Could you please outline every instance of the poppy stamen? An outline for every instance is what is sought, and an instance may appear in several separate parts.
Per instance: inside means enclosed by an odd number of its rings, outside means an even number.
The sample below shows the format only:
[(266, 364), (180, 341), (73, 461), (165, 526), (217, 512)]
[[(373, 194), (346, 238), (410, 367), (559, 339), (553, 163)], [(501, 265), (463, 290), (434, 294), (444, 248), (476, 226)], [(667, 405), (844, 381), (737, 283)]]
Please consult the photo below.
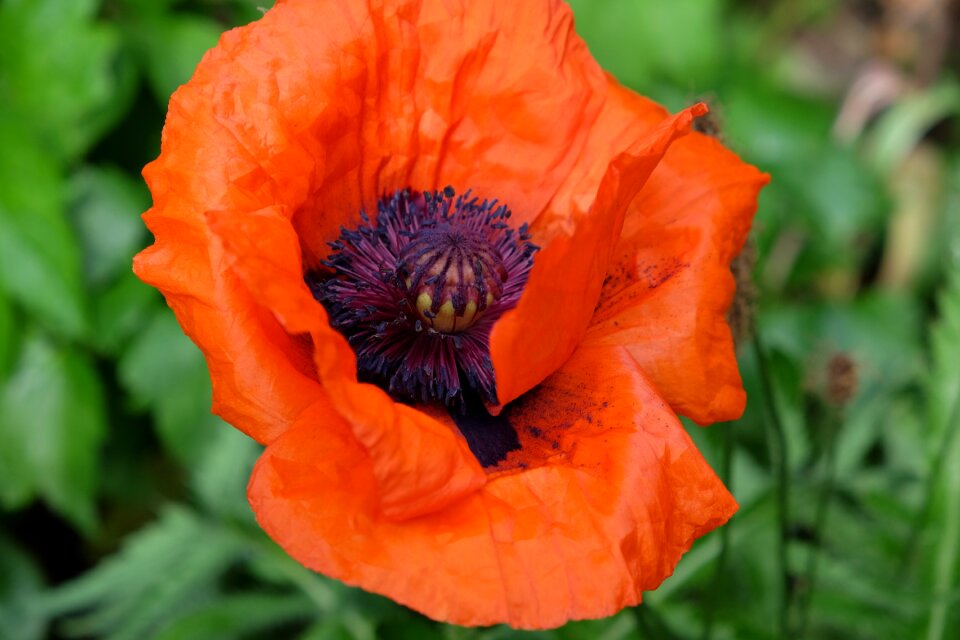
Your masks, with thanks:
[(480, 200), (467, 192), (457, 198), (451, 186), (439, 192), (400, 191), (379, 201), (376, 221), (361, 213), (361, 225), (352, 230), (342, 229), (340, 237), (329, 245), (334, 251), (324, 263), (331, 273), (309, 272), (306, 279), (317, 299), (325, 306), (333, 326), (346, 336), (357, 354), (358, 376), (381, 385), (398, 400), (421, 402), (440, 401), (449, 406), (462, 406), (465, 391), (474, 391), (486, 402), (496, 403), (496, 387), (489, 352), (489, 335), (495, 320), (517, 303), (528, 276), (537, 247), (531, 243), (526, 225), (515, 231), (507, 221), (511, 214), (508, 207), (493, 200)]

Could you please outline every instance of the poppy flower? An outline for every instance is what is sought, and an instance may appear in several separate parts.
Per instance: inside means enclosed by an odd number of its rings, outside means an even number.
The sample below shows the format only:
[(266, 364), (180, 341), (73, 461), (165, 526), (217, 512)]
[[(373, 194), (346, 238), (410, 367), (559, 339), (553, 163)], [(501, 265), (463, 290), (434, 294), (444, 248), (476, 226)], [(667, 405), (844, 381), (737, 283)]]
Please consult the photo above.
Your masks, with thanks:
[(285, 0), (254, 24), (228, 32), (171, 100), (159, 158), (144, 170), (155, 202), (144, 217), (157, 242), (135, 258), (136, 274), (162, 291), (185, 331), (203, 351), (210, 369), (216, 413), (266, 446), (247, 490), (259, 523), (288, 553), (307, 567), (403, 603), (436, 619), (461, 624), (541, 628), (612, 614), (661, 584), (695, 539), (728, 520), (737, 506), (680, 426), (677, 412), (703, 424), (738, 417), (745, 403), (725, 314), (735, 289), (728, 265), (743, 245), (765, 176), (690, 126), (707, 109), (699, 104), (675, 115), (624, 88), (600, 69), (574, 31), (570, 9), (560, 1), (452, 0)]

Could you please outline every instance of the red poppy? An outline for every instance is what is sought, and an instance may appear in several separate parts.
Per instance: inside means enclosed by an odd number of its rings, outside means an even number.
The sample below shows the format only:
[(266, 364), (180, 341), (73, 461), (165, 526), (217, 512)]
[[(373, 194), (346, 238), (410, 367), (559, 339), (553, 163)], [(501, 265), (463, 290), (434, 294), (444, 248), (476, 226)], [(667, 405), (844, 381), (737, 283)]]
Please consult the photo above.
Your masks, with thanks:
[(437, 619), (473, 626), (499, 622), (531, 629), (610, 615), (660, 584), (696, 538), (729, 519), (737, 505), (693, 446), (674, 412), (704, 424), (738, 417), (745, 401), (724, 316), (734, 291), (728, 265), (744, 242), (765, 176), (712, 140), (689, 130), (702, 104), (670, 117), (661, 107), (621, 87), (600, 69), (574, 31), (570, 10), (559, 1), (441, 0), (286, 0), (255, 24), (227, 33), (171, 100), (160, 157), (144, 170), (155, 200), (145, 219), (157, 241), (134, 260), (137, 275), (163, 292), (185, 330), (206, 355), (214, 387), (214, 412), (267, 446), (248, 487), (259, 523), (292, 556), (312, 569), (392, 598)]

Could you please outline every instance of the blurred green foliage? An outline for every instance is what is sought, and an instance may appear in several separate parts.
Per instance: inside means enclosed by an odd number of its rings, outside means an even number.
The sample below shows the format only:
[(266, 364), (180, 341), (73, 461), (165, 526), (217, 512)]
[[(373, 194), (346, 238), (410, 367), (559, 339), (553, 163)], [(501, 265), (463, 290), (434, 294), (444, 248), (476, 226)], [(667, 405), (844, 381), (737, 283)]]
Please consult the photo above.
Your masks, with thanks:
[[(200, 352), (186, 339), (159, 296), (130, 273), (130, 257), (150, 240), (138, 216), (150, 203), (138, 171), (157, 154), (166, 100), (225, 29), (257, 19), (263, 0), (1, 0), (0, 5), (0, 568), (0, 640), (76, 637), (184, 639), (233, 638), (497, 640), (511, 638), (955, 638), (960, 633), (960, 275), (960, 80), (949, 56), (932, 77), (913, 83), (851, 135), (837, 133), (838, 113), (857, 74), (841, 58), (816, 61), (816, 39), (871, 23), (883, 1), (573, 0), (578, 27), (602, 65), (628, 84), (675, 109), (701, 98), (710, 101), (727, 143), (772, 175), (755, 224), (756, 338), (741, 345), (741, 366), (751, 403), (737, 424), (690, 432), (743, 505), (732, 523), (700, 541), (644, 606), (603, 621), (573, 623), (553, 632), (521, 633), (504, 628), (466, 629), (437, 625), (392, 603), (313, 574), (285, 556), (257, 529), (242, 492), (259, 447), (211, 415), (209, 380)], [(847, 358), (857, 379), (848, 402), (831, 401), (830, 368)]]

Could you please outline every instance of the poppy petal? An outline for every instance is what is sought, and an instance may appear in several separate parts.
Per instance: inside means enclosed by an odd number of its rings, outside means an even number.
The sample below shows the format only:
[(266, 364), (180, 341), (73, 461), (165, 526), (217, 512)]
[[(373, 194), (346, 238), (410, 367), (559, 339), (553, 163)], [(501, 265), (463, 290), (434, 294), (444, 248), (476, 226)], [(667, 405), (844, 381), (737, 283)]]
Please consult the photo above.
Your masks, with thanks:
[(631, 204), (592, 326), (583, 341), (588, 344), (626, 347), (674, 409), (702, 424), (738, 418), (744, 408), (745, 398), (736, 363), (731, 335), (725, 317), (736, 288), (729, 266), (745, 242), (756, 207), (758, 193), (769, 177), (741, 160), (714, 139), (695, 133), (673, 144), (637, 198)]
[(166, 215), (172, 208), (161, 203), (144, 216), (158, 237), (177, 238), (176, 243), (157, 244), (140, 253), (134, 260), (134, 270), (141, 279), (162, 291), (184, 330), (203, 351), (213, 382), (213, 411), (260, 443), (269, 443), (291, 424), (304, 409), (323, 394), (315, 376), (309, 344), (287, 334), (274, 317), (260, 306), (254, 296), (236, 285), (236, 278), (230, 274), (222, 252), (211, 246), (207, 231), (192, 221)]
[(628, 350), (619, 347), (580, 349), (535, 391), (528, 417), (541, 411), (542, 427), (560, 440), (558, 451), (542, 466), (494, 475), (482, 488), (443, 510), (399, 523), (385, 519), (377, 507), (377, 485), (369, 459), (345, 422), (309, 412), (263, 453), (251, 479), (247, 495), (262, 527), (293, 557), (307, 566), (344, 581), (390, 597), (436, 619), (466, 625), (505, 623), (521, 628), (551, 628), (572, 619), (604, 617), (640, 601), (642, 592), (656, 587), (668, 575), (695, 538), (728, 520), (737, 505), (704, 461), (671, 411), (649, 384)]
[[(145, 218), (157, 241), (138, 261), (137, 272), (166, 292), (185, 329), (207, 354), (214, 377), (216, 411), (246, 431), (267, 442), (314, 397), (302, 388), (311, 384), (298, 339), (277, 335), (276, 325), (261, 330), (256, 323), (246, 323), (243, 339), (227, 345), (225, 327), (254, 312), (251, 308), (234, 317), (221, 297), (236, 295), (217, 268), (202, 264), (213, 252), (203, 216), (208, 211), (250, 212), (281, 205), (294, 225), (305, 264), (316, 268), (342, 225), (355, 226), (361, 209), (373, 210), (378, 197), (397, 188), (433, 189), (449, 184), (509, 203), (517, 222), (533, 221), (549, 208), (550, 227), (561, 227), (569, 210), (589, 211), (609, 162), (627, 143), (608, 144), (615, 136), (603, 105), (609, 81), (573, 30), (572, 12), (564, 2), (510, 3), (493, 0), (382, 0), (367, 2), (289, 0), (278, 4), (262, 20), (224, 34), (218, 46), (205, 56), (192, 79), (172, 96), (159, 158), (144, 170), (156, 204)], [(572, 331), (558, 331), (560, 350), (529, 375), (501, 365), (504, 377), (521, 376), (521, 382), (508, 382), (511, 396), (548, 373), (568, 355), (589, 304), (583, 303)], [(566, 245), (545, 253), (544, 262), (561, 263), (572, 247), (569, 238), (560, 238)], [(235, 372), (231, 364), (245, 358), (264, 365)], [(548, 308), (543, 301), (525, 306), (534, 317)], [(263, 346), (255, 356), (234, 353), (250, 344)], [(276, 390), (291, 392), (273, 407)], [(542, 317), (517, 321), (521, 326), (536, 325)], [(204, 318), (210, 330), (195, 327), (194, 318)], [(210, 274), (196, 279), (190, 269)], [(544, 273), (542, 281), (564, 278)]]
[[(235, 193), (265, 205), (281, 201), (293, 206), (293, 218), (308, 266), (317, 266), (342, 226), (356, 226), (361, 208), (373, 211), (380, 195), (406, 187), (427, 191), (449, 185), (510, 204), (518, 223), (534, 219), (552, 199), (580, 157), (603, 102), (606, 77), (574, 30), (572, 12), (564, 2), (508, 3), (495, 0), (384, 0), (365, 2), (289, 0), (278, 4), (257, 23), (229, 32), (205, 58), (189, 85), (203, 105), (192, 105), (215, 115), (212, 128), (192, 129), (194, 138), (228, 145), (218, 154), (231, 161)], [(176, 94), (171, 105), (171, 117), (187, 119), (184, 95)], [(171, 133), (181, 123), (167, 121)]]
[[(596, 305), (607, 270), (612, 247), (620, 233), (627, 206), (643, 186), (673, 141), (688, 133), (694, 118), (706, 112), (706, 106), (699, 104), (662, 121), (630, 148), (615, 156), (606, 166), (595, 195), (584, 203), (575, 199), (563, 200), (567, 205), (562, 214), (550, 209), (535, 222), (532, 233), (537, 242), (547, 241), (545, 248), (537, 254), (525, 291), (516, 308), (499, 320), (491, 334), (491, 358), (496, 372), (498, 397), (502, 406), (534, 387), (568, 358), (584, 335)], [(597, 128), (596, 137), (609, 147), (613, 133), (621, 133), (623, 119), (618, 117)]]
[(223, 244), (227, 262), (250, 292), (256, 292), (259, 302), (276, 314), (288, 333), (312, 335), (317, 367), (326, 392), (313, 411), (329, 420), (341, 420), (336, 411), (347, 418), (355, 436), (367, 448), (378, 483), (380, 506), (386, 516), (395, 519), (409, 518), (438, 509), (476, 489), (486, 481), (486, 476), (464, 439), (449, 422), (445, 424), (410, 407), (395, 403), (377, 387), (357, 383), (353, 353), (343, 337), (329, 326), (324, 308), (314, 300), (303, 279), (297, 235), (281, 208), (272, 207), (250, 214), (220, 212), (207, 214), (211, 226)]

